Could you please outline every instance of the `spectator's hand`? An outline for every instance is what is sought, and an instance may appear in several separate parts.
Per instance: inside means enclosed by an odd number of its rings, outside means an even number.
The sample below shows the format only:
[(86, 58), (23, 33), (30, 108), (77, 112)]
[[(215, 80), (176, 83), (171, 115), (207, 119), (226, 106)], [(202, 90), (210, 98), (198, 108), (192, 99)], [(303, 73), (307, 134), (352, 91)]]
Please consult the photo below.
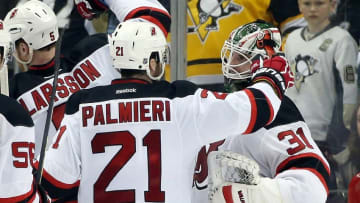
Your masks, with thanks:
[(97, 17), (98, 16), (102, 13), (108, 10), (108, 7), (103, 1), (99, 0), (75, 0), (75, 2), (77, 9), (79, 13), (82, 17), (87, 19), (90, 20)]
[(294, 78), (293, 74), (290, 69), (290, 67), (285, 57), (277, 55), (271, 58), (266, 59), (262, 60), (257, 60), (252, 63), (251, 70), (253, 74), (252, 79), (252, 83), (261, 82), (259, 81), (264, 81), (268, 83), (272, 86), (279, 97), (282, 98), (283, 95), (286, 89), (291, 88), (294, 84)]

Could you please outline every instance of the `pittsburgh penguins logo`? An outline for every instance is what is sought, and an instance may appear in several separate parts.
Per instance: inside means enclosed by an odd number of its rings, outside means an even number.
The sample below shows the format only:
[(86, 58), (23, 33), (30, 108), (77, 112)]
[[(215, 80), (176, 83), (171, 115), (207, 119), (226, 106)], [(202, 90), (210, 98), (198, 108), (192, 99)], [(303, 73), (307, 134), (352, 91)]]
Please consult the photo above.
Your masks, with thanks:
[(315, 74), (316, 73), (318, 73), (318, 71), (314, 69), (316, 62), (317, 64), (318, 60), (308, 55), (303, 56), (299, 55), (297, 55), (294, 60), (290, 64), (292, 72), (294, 73), (295, 78), (295, 86), (298, 91), (300, 90), (301, 86), (301, 84), (305, 81), (306, 77), (308, 77)]
[(188, 33), (197, 33), (201, 41), (205, 42), (208, 35), (210, 31), (219, 30), (218, 24), (218, 20), (225, 17), (229, 16), (233, 13), (240, 13), (243, 9), (243, 7), (235, 3), (230, 0), (188, 0), (188, 10), (190, 18), (193, 22), (193, 26), (188, 26)]

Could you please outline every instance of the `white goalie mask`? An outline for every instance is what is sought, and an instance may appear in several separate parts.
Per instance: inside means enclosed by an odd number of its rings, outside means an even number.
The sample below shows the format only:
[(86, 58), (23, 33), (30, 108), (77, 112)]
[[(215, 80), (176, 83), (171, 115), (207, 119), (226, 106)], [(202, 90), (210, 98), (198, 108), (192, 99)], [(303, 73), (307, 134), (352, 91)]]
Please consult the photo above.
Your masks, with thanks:
[[(263, 21), (257, 21), (239, 27), (232, 31), (229, 37), (225, 42), (221, 51), (222, 68), (223, 74), (226, 78), (231, 79), (241, 80), (250, 78), (251, 74), (250, 70), (245, 71), (241, 72), (236, 71), (235, 68), (243, 65), (247, 63), (251, 64), (255, 57), (260, 56), (264, 58), (268, 57), (276, 53), (278, 53), (281, 46), (281, 38), (280, 31), (275, 27)], [(235, 63), (231, 60), (236, 57), (240, 57), (242, 59), (240, 63)]]
[[(26, 42), (30, 49), (30, 53), (31, 51), (40, 49), (58, 41), (59, 35), (56, 15), (51, 8), (44, 3), (40, 1), (36, 0), (31, 0), (19, 6), (14, 8), (8, 12), (4, 20), (6, 24), (12, 40), (14, 42), (20, 39), (22, 39)], [(20, 63), (26, 64), (31, 62), (31, 59), (26, 62), (19, 60), (15, 53), (15, 56)]]
[(5, 27), (6, 26), (2, 20), (0, 20), (0, 59), (0, 70), (1, 70), (3, 66), (7, 64), (7, 63), (11, 58), (14, 47), (9, 34)]
[[(113, 59), (114, 67), (117, 69), (145, 70), (148, 76), (153, 80), (158, 80), (162, 78), (165, 68), (165, 64), (169, 64), (169, 51), (166, 39), (160, 28), (153, 24), (148, 22), (127, 21), (119, 24), (113, 33), (109, 37), (110, 53)], [(159, 73), (153, 76), (150, 72), (150, 59), (155, 59), (160, 69)]]

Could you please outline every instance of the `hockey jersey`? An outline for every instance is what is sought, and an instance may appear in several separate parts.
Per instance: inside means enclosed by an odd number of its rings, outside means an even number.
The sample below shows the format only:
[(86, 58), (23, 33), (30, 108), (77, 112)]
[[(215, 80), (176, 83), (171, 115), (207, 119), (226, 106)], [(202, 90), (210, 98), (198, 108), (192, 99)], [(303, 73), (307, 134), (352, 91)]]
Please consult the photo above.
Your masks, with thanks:
[[(52, 138), (59, 126), (64, 114), (65, 107), (65, 103), (71, 95), (81, 89), (85, 89), (101, 85), (109, 85), (113, 79), (120, 78), (120, 74), (114, 69), (112, 63), (107, 42), (107, 36), (104, 34), (99, 34), (88, 37), (76, 44), (67, 58), (61, 58), (59, 78), (57, 84), (52, 122), (49, 131), (49, 136), (48, 140), (52, 140)], [(17, 74), (10, 82), (10, 96), (17, 99), (30, 114), (35, 123), (36, 135), (36, 146), (35, 154), (38, 155), (41, 147), (45, 124), (52, 88), (55, 65), (54, 59), (46, 64), (39, 66), (31, 66), (27, 72)], [(170, 28), (170, 17), (166, 9), (162, 7), (160, 3), (142, 0), (135, 3), (127, 1), (115, 1), (107, 0), (109, 6), (121, 21), (130, 20), (144, 20), (152, 22), (160, 27), (166, 36)]]
[(70, 98), (66, 107), (66, 113), (55, 139), (47, 152), (44, 163), (44, 179), (42, 184), (52, 198), (59, 198), (78, 186), (78, 202), (160, 202), (179, 203), (190, 202), (191, 194), (192, 170), (194, 166), (193, 160), (199, 148), (205, 144), (221, 139), (235, 131), (249, 133), (263, 126), (272, 121), (280, 105), (280, 101), (270, 86), (265, 83), (257, 83), (247, 90), (229, 94), (213, 92), (201, 89), (186, 81), (178, 81), (170, 84), (166, 80), (149, 84), (145, 81), (136, 79), (115, 80), (111, 86), (94, 88), (80, 91)]
[[(356, 104), (357, 100), (357, 75), (356, 70), (357, 56), (358, 52), (356, 43), (348, 32), (337, 26), (333, 26), (329, 25), (325, 30), (306, 41), (304, 35), (305, 28), (298, 29), (289, 34), (285, 48), (285, 53), (295, 77), (295, 83), (294, 87), (288, 89), (286, 93), (294, 102), (298, 107), (309, 127), (314, 140), (319, 141), (326, 141), (330, 127), (337, 125), (343, 125), (343, 104)], [(341, 136), (339, 132), (336, 136)], [(337, 142), (341, 142), (340, 138)]]
[(35, 134), (33, 121), (26, 111), (15, 100), (0, 94), (0, 202), (4, 203), (23, 202), (41, 202), (35, 186), (32, 171), (32, 161), (34, 157), (34, 151), (35, 145), (34, 140)]
[(282, 33), (284, 34), (294, 29), (306, 24), (299, 11), (296, 0), (287, 1), (275, 0), (209, 0), (192, 0), (187, 2), (188, 8), (187, 23), (188, 27), (187, 42), (187, 60), (186, 79), (191, 81), (199, 85), (205, 85), (217, 83), (222, 84), (223, 80), (220, 55), (221, 49), (230, 32), (239, 26), (256, 20), (261, 19), (279, 26)]
[[(277, 180), (284, 203), (325, 203), (328, 191), (328, 185), (330, 170), (329, 165), (312, 138), (309, 130), (301, 115), (291, 100), (285, 97), (282, 102), (279, 112), (273, 123), (253, 133), (242, 136), (234, 135), (224, 140), (218, 141), (202, 147), (197, 156), (193, 179), (193, 187), (192, 202), (197, 203), (204, 202), (208, 202), (208, 173), (207, 156), (211, 151), (220, 150), (236, 152), (253, 160), (259, 165), (261, 176), (266, 177), (273, 178)], [(271, 198), (263, 202), (272, 203)]]

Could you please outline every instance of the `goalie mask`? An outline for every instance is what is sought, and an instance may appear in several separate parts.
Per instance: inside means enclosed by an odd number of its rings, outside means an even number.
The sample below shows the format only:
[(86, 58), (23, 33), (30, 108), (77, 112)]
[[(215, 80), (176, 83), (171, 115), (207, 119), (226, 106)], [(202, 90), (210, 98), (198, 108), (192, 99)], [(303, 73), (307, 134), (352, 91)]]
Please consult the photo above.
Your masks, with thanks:
[(269, 57), (279, 52), (281, 45), (281, 38), (280, 31), (275, 27), (263, 21), (256, 21), (251, 23), (241, 26), (232, 31), (229, 37), (225, 42), (221, 51), (222, 69), (225, 80), (225, 90), (230, 92), (242, 89), (248, 86), (252, 75), (250, 69), (251, 64), (254, 60)]
[(7, 64), (7, 63), (11, 58), (12, 53), (14, 49), (13, 44), (11, 41), (10, 35), (9, 34), (5, 28), (4, 22), (1, 19), (0, 21), (0, 70), (1, 70), (3, 66)]
[[(123, 69), (138, 70), (146, 71), (147, 75), (153, 80), (157, 80), (161, 79), (164, 73), (166, 63), (168, 63), (169, 56), (169, 52), (166, 39), (160, 28), (153, 24), (148, 22), (144, 22), (126, 21), (127, 22), (120, 23), (109, 38), (110, 52), (113, 59), (114, 67), (119, 70)], [(152, 65), (157, 66), (156, 71), (152, 71), (150, 67)]]

